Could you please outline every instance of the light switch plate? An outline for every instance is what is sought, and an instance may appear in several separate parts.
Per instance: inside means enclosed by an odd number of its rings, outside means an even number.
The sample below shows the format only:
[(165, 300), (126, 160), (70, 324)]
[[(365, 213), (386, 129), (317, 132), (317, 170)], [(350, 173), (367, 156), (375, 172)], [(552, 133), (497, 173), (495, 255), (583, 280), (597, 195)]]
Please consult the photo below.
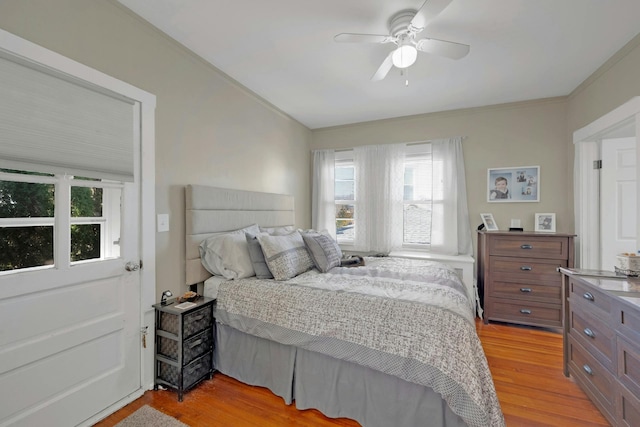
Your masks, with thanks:
[(169, 231), (169, 214), (158, 214), (157, 217), (157, 231), (160, 232), (165, 232)]

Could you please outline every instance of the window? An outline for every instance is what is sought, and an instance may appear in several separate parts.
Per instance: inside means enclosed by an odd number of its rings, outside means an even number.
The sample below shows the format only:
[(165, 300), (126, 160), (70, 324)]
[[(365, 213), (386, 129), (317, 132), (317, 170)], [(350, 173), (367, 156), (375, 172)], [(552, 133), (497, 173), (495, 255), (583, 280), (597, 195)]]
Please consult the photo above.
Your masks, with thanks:
[(335, 169), (335, 177), (336, 235), (339, 243), (353, 243), (355, 234), (355, 211), (356, 207), (355, 182), (355, 178), (356, 172), (350, 152), (336, 152)]
[[(28, 268), (58, 265), (67, 262), (71, 264), (87, 260), (119, 257), (120, 213), (120, 202), (122, 190), (122, 183), (24, 171), (0, 169), (0, 273)], [(68, 233), (56, 234), (55, 228), (62, 225), (66, 228), (68, 223)], [(64, 248), (69, 248), (69, 255), (59, 256)], [(56, 236), (65, 236), (64, 240)], [(66, 216), (62, 221), (60, 215)]]
[[(418, 248), (428, 248), (431, 242), (431, 228), (434, 205), (442, 204), (442, 186), (438, 179), (434, 180), (434, 176), (441, 176), (442, 167), (433, 162), (430, 144), (419, 144), (407, 147), (407, 152), (404, 163), (404, 193), (403, 216), (403, 246)], [(354, 242), (355, 230), (357, 223), (355, 212), (357, 205), (356, 185), (357, 173), (354, 165), (352, 151), (336, 152), (335, 172), (336, 237), (339, 243), (349, 244)]]
[(420, 144), (407, 147), (407, 152), (404, 164), (404, 198), (403, 221), (403, 240), (404, 246), (419, 247), (425, 248), (431, 244), (431, 229), (434, 204), (442, 203), (442, 186), (435, 177), (441, 176), (438, 172), (438, 167), (434, 164), (431, 153), (431, 146), (427, 144)]

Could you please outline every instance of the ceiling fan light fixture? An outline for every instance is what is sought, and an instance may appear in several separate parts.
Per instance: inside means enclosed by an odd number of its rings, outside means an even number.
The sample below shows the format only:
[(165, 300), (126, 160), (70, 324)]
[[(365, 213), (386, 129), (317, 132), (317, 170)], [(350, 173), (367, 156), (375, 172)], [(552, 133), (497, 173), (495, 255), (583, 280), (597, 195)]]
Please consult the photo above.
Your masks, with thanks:
[(393, 53), (392, 56), (392, 61), (394, 66), (398, 68), (406, 68), (414, 64), (417, 58), (417, 50), (414, 46), (407, 44), (399, 46)]

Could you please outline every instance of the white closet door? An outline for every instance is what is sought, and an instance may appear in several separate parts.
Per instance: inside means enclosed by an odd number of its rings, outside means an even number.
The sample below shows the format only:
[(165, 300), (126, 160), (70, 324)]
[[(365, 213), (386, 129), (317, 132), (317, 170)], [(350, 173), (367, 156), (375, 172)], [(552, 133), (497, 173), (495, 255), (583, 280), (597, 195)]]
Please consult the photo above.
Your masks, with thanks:
[(602, 145), (601, 194), (601, 241), (602, 245), (601, 260), (601, 269), (613, 270), (616, 262), (616, 254), (624, 252), (636, 253), (638, 249), (636, 240), (637, 226), (636, 139), (632, 138), (603, 139)]

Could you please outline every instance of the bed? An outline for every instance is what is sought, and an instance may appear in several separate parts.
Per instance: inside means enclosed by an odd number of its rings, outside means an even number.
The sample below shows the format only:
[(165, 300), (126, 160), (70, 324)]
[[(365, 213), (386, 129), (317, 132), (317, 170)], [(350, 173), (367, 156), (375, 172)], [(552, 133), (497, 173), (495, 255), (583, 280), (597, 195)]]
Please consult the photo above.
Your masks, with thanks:
[[(204, 295), (216, 297), (214, 369), (248, 384), (265, 387), (299, 409), (316, 408), (328, 416), (352, 418), (364, 426), (504, 426), (504, 421), (485, 356), (475, 330), (473, 303), (467, 289), (451, 267), (436, 262), (388, 257), (365, 257), (365, 265), (353, 268), (336, 266), (334, 250), (319, 250), (330, 244), (324, 234), (311, 230), (301, 233), (292, 227), (296, 220), (292, 196), (190, 185), (186, 189), (186, 285), (202, 283)], [(261, 266), (250, 259), (253, 275), (248, 271), (246, 256), (241, 256), (241, 242), (246, 237), (247, 248), (259, 244), (266, 263), (275, 278), (266, 279)]]

